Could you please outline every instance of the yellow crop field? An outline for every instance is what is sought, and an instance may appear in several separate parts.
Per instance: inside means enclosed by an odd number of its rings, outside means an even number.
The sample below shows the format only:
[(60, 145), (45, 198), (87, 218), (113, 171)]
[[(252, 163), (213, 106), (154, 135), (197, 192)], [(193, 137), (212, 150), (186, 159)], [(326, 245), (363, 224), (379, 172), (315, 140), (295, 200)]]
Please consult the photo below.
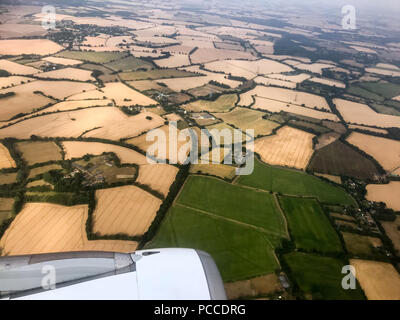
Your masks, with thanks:
[(1, 143), (0, 144), (0, 169), (9, 168), (15, 168), (16, 166), (15, 162), (11, 156), (7, 148)]
[(400, 181), (392, 181), (387, 184), (371, 184), (367, 185), (366, 189), (367, 189), (366, 199), (377, 202), (384, 202), (388, 208), (390, 208), (396, 211), (400, 211)]
[(131, 252), (135, 250), (138, 244), (137, 242), (129, 241), (102, 240), (88, 241), (85, 226), (88, 214), (88, 210), (87, 205), (83, 205), (67, 207), (59, 205), (44, 203), (27, 203), (11, 224), (0, 240), (0, 246), (2, 249), (2, 255), (11, 255), (34, 254), (58, 252), (91, 250), (96, 251), (102, 250), (107, 251)]
[(148, 164), (145, 156), (131, 149), (111, 144), (96, 142), (70, 141), (64, 141), (62, 143), (65, 154), (66, 159), (80, 158), (87, 154), (94, 155), (100, 155), (104, 152), (111, 152), (115, 153), (120, 160), (122, 164), (128, 163), (141, 165), (144, 164)]
[(10, 87), (22, 84), (23, 83), (33, 81), (36, 79), (27, 77), (20, 76), (11, 76), (7, 77), (0, 77), (0, 89), (4, 89)]
[(40, 72), (40, 70), (32, 67), (23, 65), (10, 61), (4, 59), (0, 59), (0, 69), (5, 70), (11, 74), (20, 75), (31, 75)]
[(369, 300), (400, 300), (400, 276), (392, 264), (382, 262), (354, 259), (350, 259), (350, 264), (355, 267), (356, 277)]
[(346, 122), (356, 124), (375, 126), (386, 128), (391, 127), (400, 127), (400, 117), (391, 115), (383, 114), (378, 113), (365, 104), (350, 101), (342, 99), (333, 99), (333, 101)]
[(348, 142), (354, 145), (365, 152), (370, 155), (378, 161), (385, 170), (389, 172), (393, 172), (397, 170), (400, 166), (400, 142), (395, 140), (364, 134), (356, 132), (352, 132), (347, 139)]
[(297, 129), (285, 126), (277, 131), (275, 135), (258, 139), (254, 142), (254, 151), (260, 155), (262, 161), (272, 165), (292, 167), (300, 169), (305, 169), (313, 153), (312, 142), (314, 135)]
[(177, 173), (179, 171), (177, 167), (171, 165), (165, 164), (148, 164), (139, 166), (139, 173), (138, 177), (136, 181), (141, 184), (147, 185), (152, 189), (161, 193), (165, 197), (168, 195), (169, 189), (171, 185), (174, 181)]
[(121, 106), (139, 105), (144, 106), (154, 105), (158, 104), (156, 101), (133, 89), (120, 82), (114, 83), (106, 83), (104, 88), (102, 90), (107, 98), (112, 99), (116, 102), (116, 105)]
[(69, 66), (74, 65), (78, 65), (82, 63), (83, 62), (78, 60), (65, 58), (57, 57), (46, 57), (42, 59), (42, 60), (50, 62), (56, 64), (64, 65)]
[(95, 81), (95, 79), (91, 75), (92, 72), (88, 70), (84, 70), (76, 68), (68, 67), (67, 68), (55, 70), (38, 74), (36, 75), (41, 78), (60, 79), (64, 79), (80, 81)]
[(235, 167), (223, 164), (215, 164), (209, 163), (211, 164), (191, 164), (189, 172), (193, 174), (202, 174), (211, 175), (223, 178), (224, 179), (233, 179), (235, 176), (235, 172), (236, 168)]
[(60, 51), (65, 48), (50, 40), (44, 39), (31, 39), (27, 40), (17, 39), (15, 40), (0, 40), (0, 54), (5, 55), (17, 55), (28, 54), (47, 55), (55, 53)]
[(107, 189), (101, 189), (96, 191), (96, 207), (93, 213), (93, 232), (103, 235), (124, 234), (134, 236), (143, 235), (148, 229), (155, 217), (157, 211), (161, 205), (162, 201), (149, 193), (135, 186), (124, 186)]
[(162, 68), (172, 68), (190, 65), (189, 56), (190, 55), (184, 54), (174, 54), (169, 57), (168, 58), (155, 60), (156, 65), (157, 65)]

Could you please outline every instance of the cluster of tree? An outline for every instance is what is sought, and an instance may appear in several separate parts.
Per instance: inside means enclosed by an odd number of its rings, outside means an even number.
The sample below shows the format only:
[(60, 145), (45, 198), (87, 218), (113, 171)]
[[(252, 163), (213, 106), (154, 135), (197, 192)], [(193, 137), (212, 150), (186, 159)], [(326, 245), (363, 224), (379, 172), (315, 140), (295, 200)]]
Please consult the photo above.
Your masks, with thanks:
[(9, 92), (2, 94), (1, 92), (0, 95), (0, 99), (3, 98), (5, 98), (10, 97), (15, 95), (15, 92)]

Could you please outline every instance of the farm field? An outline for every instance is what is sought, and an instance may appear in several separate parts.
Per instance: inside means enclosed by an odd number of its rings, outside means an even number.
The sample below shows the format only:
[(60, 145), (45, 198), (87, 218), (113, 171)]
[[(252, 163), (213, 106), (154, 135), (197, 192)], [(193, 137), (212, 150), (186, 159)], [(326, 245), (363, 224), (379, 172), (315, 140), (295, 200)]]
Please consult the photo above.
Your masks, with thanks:
[(96, 191), (96, 207), (93, 213), (93, 232), (103, 235), (124, 234), (132, 236), (136, 236), (143, 235), (147, 230), (154, 218), (162, 202), (162, 201), (149, 193), (135, 186), (124, 186), (107, 189), (101, 189)]
[(198, 48), (194, 53), (190, 55), (193, 64), (205, 63), (217, 60), (230, 59), (256, 59), (253, 55), (248, 52), (245, 52), (234, 50), (218, 49), (212, 48)]
[[(162, 125), (164, 123), (164, 119), (150, 112), (142, 112), (134, 116), (129, 117), (115, 107), (99, 107), (97, 108), (89, 108), (69, 112), (55, 113), (25, 120), (0, 130), (0, 137), (8, 137), (12, 136), (18, 138), (25, 139), (29, 138), (32, 134), (45, 137), (78, 137), (84, 133), (84, 137), (94, 137), (119, 140), (121, 138), (128, 138)], [(145, 119), (149, 116), (152, 119)]]
[(358, 255), (367, 256), (372, 256), (376, 255), (375, 248), (382, 246), (382, 242), (379, 238), (367, 236), (360, 235), (353, 233), (345, 232), (341, 232), (348, 252), (355, 256), (360, 256)]
[(69, 66), (78, 65), (82, 63), (82, 61), (77, 60), (73, 59), (69, 59), (63, 58), (55, 57), (49, 56), (51, 57), (46, 57), (42, 59), (42, 60), (50, 62), (56, 64), (64, 65)]
[(174, 166), (166, 164), (147, 164), (139, 166), (139, 174), (136, 181), (141, 184), (148, 186), (153, 190), (158, 192), (165, 197), (167, 196), (171, 185), (173, 183), (178, 172), (178, 168)]
[(34, 81), (36, 79), (22, 76), (9, 76), (7, 77), (0, 77), (0, 89), (5, 89), (14, 86), (22, 84), (26, 82)]
[(346, 86), (345, 84), (339, 81), (336, 81), (331, 79), (319, 78), (313, 77), (308, 80), (317, 83), (334, 87), (341, 88), (345, 88)]
[(185, 54), (174, 54), (169, 57), (164, 59), (155, 60), (155, 64), (158, 66), (162, 68), (172, 68), (186, 66), (190, 65), (189, 55)]
[(140, 70), (144, 69), (149, 70), (154, 68), (153, 64), (149, 62), (132, 56), (129, 56), (124, 58), (112, 61), (105, 64), (103, 65), (113, 70), (118, 72), (127, 71), (135, 71), (140, 69)]
[(266, 86), (270, 86), (270, 85), (288, 88), (291, 89), (295, 89), (296, 87), (296, 83), (282, 80), (269, 78), (261, 76), (259, 76), (254, 79), (253, 80), (258, 84), (262, 84)]
[(105, 86), (101, 89), (106, 97), (114, 100), (117, 106), (124, 106), (137, 105), (144, 106), (157, 105), (158, 103), (154, 100), (135, 90), (122, 83), (115, 82), (113, 83), (106, 83)]
[(378, 202), (384, 202), (388, 208), (390, 208), (396, 211), (400, 211), (400, 199), (398, 195), (400, 194), (400, 181), (391, 181), (387, 184), (370, 184), (366, 186), (367, 191), (366, 198), (368, 200)]
[(40, 70), (29, 66), (27, 66), (10, 61), (5, 59), (1, 59), (0, 62), (0, 69), (4, 70), (14, 75), (32, 75), (37, 73), (41, 71)]
[(390, 115), (382, 114), (376, 112), (369, 107), (367, 105), (346, 100), (340, 99), (333, 99), (333, 101), (346, 122), (354, 124), (357, 124), (382, 127), (382, 128), (395, 127), (400, 127), (400, 117)]
[(331, 175), (327, 174), (315, 173), (316, 176), (325, 178), (329, 180), (338, 184), (342, 184), (342, 181), (340, 176)]
[(313, 109), (292, 104), (285, 102), (279, 101), (257, 96), (258, 97), (254, 97), (255, 101), (253, 105), (251, 106), (253, 109), (257, 109), (273, 113), (288, 112), (296, 115), (310, 117), (317, 119), (324, 120), (339, 121), (338, 117), (334, 113), (320, 111)]
[(127, 81), (150, 80), (165, 79), (172, 78), (176, 78), (193, 77), (198, 76), (194, 73), (185, 71), (186, 70), (168, 69), (153, 69), (155, 70), (141, 71), (127, 72), (119, 73), (120, 79)]
[(11, 40), (0, 40), (0, 54), (5, 55), (19, 55), (26, 54), (47, 55), (56, 53), (63, 49), (63, 47), (54, 42), (50, 40), (44, 39), (31, 39), (27, 40), (23, 39), (15, 39)]
[(235, 172), (236, 168), (232, 166), (221, 164), (191, 164), (189, 171), (190, 173), (195, 174), (202, 174), (216, 176), (224, 179), (228, 179), (230, 180), (234, 178), (235, 176)]
[(288, 220), (290, 233), (295, 243), (296, 248), (311, 252), (334, 253), (343, 251), (341, 243), (335, 230), (319, 204), (315, 199), (281, 196), (279, 200), (281, 207), (285, 213)]
[(78, 51), (70, 51), (66, 50), (59, 53), (55, 56), (59, 57), (76, 60), (95, 63), (105, 64), (112, 61), (121, 59), (125, 57), (127, 53), (117, 52), (100, 52)]
[(381, 129), (370, 127), (358, 125), (349, 125), (350, 130), (351, 129), (355, 129), (366, 130), (372, 132), (384, 134), (388, 134), (388, 131), (385, 129)]
[(33, 165), (39, 163), (51, 161), (55, 161), (62, 160), (61, 151), (59, 147), (53, 142), (47, 141), (27, 141), (23, 142), (18, 142), (16, 145), (17, 150), (21, 153), (23, 158), (28, 165)]
[(313, 153), (312, 142), (314, 135), (291, 127), (286, 126), (279, 129), (274, 135), (257, 139), (254, 144), (254, 151), (259, 154), (262, 160), (266, 163), (274, 165), (298, 168), (299, 169), (305, 169)]
[(36, 74), (36, 76), (42, 78), (59, 79), (63, 79), (79, 81), (96, 81), (94, 80), (96, 79), (91, 76), (91, 72), (87, 70), (78, 69), (78, 68), (67, 67), (67, 68), (60, 69), (52, 71)]
[(271, 134), (273, 130), (279, 126), (279, 124), (272, 121), (263, 119), (262, 117), (265, 116), (265, 113), (259, 111), (251, 110), (244, 108), (237, 107), (230, 112), (222, 113), (213, 113), (214, 117), (222, 119), (226, 123), (240, 129), (244, 132), (248, 129), (254, 129), (254, 136), (256, 137)]
[(297, 252), (288, 254), (283, 257), (290, 269), (292, 277), (296, 282), (298, 286), (305, 294), (305, 299), (322, 300), (320, 299), (331, 300), (363, 300), (365, 299), (362, 292), (359, 288), (355, 290), (343, 290), (341, 283), (343, 276), (341, 272), (342, 268), (346, 263), (338, 259), (329, 257), (323, 257), (304, 253)]
[(65, 159), (80, 158), (87, 154), (96, 155), (100, 155), (104, 152), (111, 152), (115, 153), (120, 160), (122, 164), (139, 164), (137, 165), (148, 164), (145, 156), (131, 149), (122, 147), (117, 145), (95, 142), (71, 141), (63, 141), (62, 143), (65, 154)]
[[(354, 205), (355, 203), (354, 199), (343, 190), (319, 179), (318, 178), (299, 171), (274, 167), (265, 164), (255, 159), (254, 166), (254, 172), (250, 175), (244, 176), (240, 176), (237, 183), (250, 187), (283, 194), (286, 195), (313, 197), (318, 198), (319, 201), (325, 203), (332, 203), (348, 205)], [(296, 180), (296, 184), (292, 182)]]
[(11, 156), (8, 149), (1, 143), (0, 144), (0, 169), (9, 168), (15, 168), (16, 166), (14, 159)]
[(17, 173), (13, 172), (9, 173), (1, 173), (0, 171), (0, 185), (11, 184), (16, 183), (17, 181)]
[(111, 251), (130, 252), (135, 250), (137, 246), (137, 242), (129, 241), (104, 240), (88, 241), (85, 229), (85, 224), (87, 217), (87, 205), (81, 205), (69, 207), (45, 203), (27, 203), (14, 220), (3, 236), (0, 241), (0, 246), (2, 249), (2, 255), (38, 254), (43, 253), (90, 250), (99, 251)]
[(269, 99), (305, 107), (312, 108), (310, 109), (316, 108), (321, 110), (330, 111), (330, 109), (326, 101), (323, 97), (316, 95), (299, 91), (281, 88), (261, 86), (256, 86), (255, 88), (240, 95), (239, 105), (245, 106), (249, 106), (252, 101), (252, 96), (267, 98)]
[(289, 82), (300, 83), (310, 78), (311, 76), (305, 73), (300, 73), (302, 74), (293, 75), (275, 74), (271, 74), (266, 76), (269, 78), (276, 79), (285, 81)]
[(392, 265), (388, 263), (373, 261), (355, 259), (351, 259), (350, 262), (355, 268), (357, 279), (369, 300), (400, 300), (400, 275)]
[(236, 281), (260, 275), (272, 273), (280, 266), (275, 256), (270, 242), (266, 234), (241, 225), (214, 218), (190, 208), (176, 205), (169, 210), (153, 240), (147, 244), (145, 248), (175, 247), (192, 248), (203, 250), (209, 253), (214, 259), (220, 271), (224, 281)]
[(400, 166), (400, 142), (395, 140), (364, 134), (356, 132), (354, 132), (346, 139), (349, 143), (354, 145), (368, 154), (377, 160), (380, 164), (386, 171), (391, 172), (397, 170)]
[[(286, 232), (283, 217), (276, 206), (272, 195), (265, 192), (253, 190), (237, 185), (233, 185), (216, 178), (201, 176), (190, 176), (187, 180), (183, 189), (177, 199), (175, 204), (206, 212), (220, 219), (232, 219), (239, 222), (270, 234), (280, 237), (286, 237)], [(201, 193), (202, 197), (197, 196)]]
[(365, 179), (374, 180), (381, 175), (375, 163), (372, 160), (368, 159), (348, 145), (338, 140), (322, 148), (316, 150), (307, 168), (314, 172), (334, 175), (355, 177), (361, 179)]
[(214, 112), (226, 112), (232, 109), (235, 105), (238, 99), (237, 94), (228, 94), (226, 95), (222, 95), (218, 97), (215, 101), (202, 100), (198, 100), (182, 106), (185, 110), (193, 112), (199, 112), (203, 111)]

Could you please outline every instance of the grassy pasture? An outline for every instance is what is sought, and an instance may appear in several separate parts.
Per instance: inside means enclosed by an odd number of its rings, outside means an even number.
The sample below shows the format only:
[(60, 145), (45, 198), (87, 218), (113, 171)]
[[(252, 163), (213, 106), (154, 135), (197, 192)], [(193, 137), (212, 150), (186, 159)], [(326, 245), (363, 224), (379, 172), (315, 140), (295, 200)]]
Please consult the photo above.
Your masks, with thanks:
[(29, 173), (28, 179), (30, 179), (42, 174), (51, 170), (62, 170), (62, 168), (60, 165), (56, 164), (49, 164), (51, 165), (47, 165), (39, 167), (32, 168)]
[(237, 94), (229, 94), (225, 95), (220, 95), (215, 101), (201, 100), (195, 101), (183, 106), (182, 106), (185, 110), (195, 112), (207, 111), (210, 112), (226, 112), (233, 108), (238, 99)]
[(41, 163), (49, 161), (55, 161), (62, 160), (61, 151), (59, 147), (53, 142), (47, 141), (26, 141), (22, 142), (18, 142), (15, 147), (21, 152), (24, 159), (29, 165), (33, 165), (37, 163)]
[(202, 176), (190, 176), (187, 180), (183, 189), (177, 200), (178, 204), (207, 212), (220, 218), (225, 218), (232, 219), (239, 222), (262, 229), (270, 233), (280, 236), (284, 236), (286, 232), (283, 218), (276, 205), (272, 195), (265, 192), (253, 190), (240, 186), (231, 184), (215, 178)]
[(190, 77), (197, 76), (197, 74), (181, 70), (173, 69), (152, 69), (154, 70), (142, 71), (138, 71), (124, 72), (119, 74), (121, 79), (126, 81), (149, 80), (163, 79), (170, 78), (175, 78)]
[(79, 60), (89, 62), (103, 64), (126, 57), (127, 54), (122, 52), (100, 52), (78, 51), (73, 51), (67, 50), (59, 53), (55, 56), (66, 58)]
[(340, 141), (336, 141), (316, 151), (308, 166), (309, 169), (315, 172), (343, 176), (349, 176), (361, 179), (374, 179), (375, 176), (379, 175), (379, 172), (374, 162), (366, 158), (349, 146)]
[(350, 94), (361, 97), (366, 99), (373, 100), (380, 102), (384, 101), (384, 98), (381, 96), (377, 94), (363, 88), (355, 85), (356, 86), (350, 86), (347, 91)]
[(359, 84), (359, 86), (369, 91), (384, 97), (387, 99), (390, 99), (396, 96), (400, 95), (400, 86), (399, 84), (379, 82), (364, 82)]
[(342, 232), (343, 238), (345, 242), (346, 247), (350, 254), (354, 255), (371, 256), (378, 255), (375, 248), (382, 245), (381, 239), (375, 237), (365, 236), (353, 233), (346, 232)]
[(215, 260), (224, 281), (234, 281), (274, 272), (279, 266), (278, 262), (273, 253), (273, 249), (266, 235), (253, 229), (244, 227), (237, 224), (213, 218), (189, 208), (176, 205), (170, 209), (153, 240), (146, 245), (146, 248), (175, 247), (188, 247), (203, 250), (209, 253)]
[(343, 190), (319, 179), (315, 177), (302, 172), (268, 166), (255, 159), (254, 166), (254, 172), (250, 175), (244, 176), (240, 176), (238, 183), (247, 186), (288, 195), (306, 196), (318, 198), (321, 202), (335, 204), (354, 205), (355, 203), (354, 199)]
[(110, 62), (105, 64), (105, 66), (115, 71), (135, 71), (141, 69), (149, 70), (154, 68), (153, 64), (149, 62), (132, 56), (129, 56), (124, 58)]
[(341, 282), (344, 275), (341, 272), (343, 266), (347, 264), (346, 262), (330, 257), (324, 257), (297, 252), (286, 254), (283, 258), (291, 271), (292, 277), (295, 281), (300, 289), (304, 292), (306, 297), (319, 300), (325, 299), (328, 300), (365, 300), (364, 296), (358, 285), (356, 290), (344, 290), (341, 286)]
[(296, 247), (308, 251), (317, 251), (325, 253), (332, 253), (341, 252), (343, 249), (337, 233), (331, 225), (329, 219), (324, 213), (319, 204), (315, 199), (291, 197), (287, 197), (281, 196), (279, 199), (280, 204), (287, 217), (291, 236), (293, 237)]

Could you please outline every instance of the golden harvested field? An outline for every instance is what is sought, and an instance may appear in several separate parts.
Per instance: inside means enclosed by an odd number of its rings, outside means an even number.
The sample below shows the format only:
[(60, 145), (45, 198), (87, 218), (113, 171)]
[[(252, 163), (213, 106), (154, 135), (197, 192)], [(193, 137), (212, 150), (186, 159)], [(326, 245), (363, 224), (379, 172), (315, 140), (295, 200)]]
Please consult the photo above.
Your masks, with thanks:
[(143, 235), (147, 230), (153, 221), (162, 201), (149, 193), (135, 186), (124, 186), (107, 189), (101, 189), (96, 191), (96, 207), (93, 213), (93, 232), (103, 235), (124, 234), (135, 236)]
[(231, 74), (234, 76), (245, 77), (243, 78), (251, 79), (259, 75), (264, 75), (276, 73), (289, 72), (294, 70), (290, 67), (277, 61), (266, 59), (262, 59), (260, 60), (249, 61), (245, 60), (228, 60), (216, 61), (205, 64), (205, 68), (210, 71), (223, 72), (227, 74)]
[(102, 100), (93, 99), (91, 100), (80, 100), (64, 101), (57, 103), (50, 107), (46, 108), (33, 114), (39, 114), (45, 112), (70, 111), (83, 108), (87, 108), (97, 106), (106, 106), (110, 104), (113, 105), (113, 104), (112, 100), (106, 100), (108, 99)]
[(0, 63), (0, 69), (4, 70), (10, 73), (10, 74), (21, 75), (31, 75), (40, 72), (40, 70), (32, 67), (23, 65), (10, 61), (1, 58)]
[(304, 116), (323, 120), (324, 119), (334, 121), (339, 121), (338, 117), (334, 113), (320, 111), (309, 108), (296, 105), (288, 103), (261, 97), (255, 97), (255, 102), (252, 108), (257, 109), (264, 110), (273, 113), (278, 113), (283, 111)]
[(17, 150), (22, 154), (22, 158), (25, 160), (28, 165), (33, 165), (37, 163), (62, 160), (61, 151), (59, 147), (53, 142), (47, 141), (26, 141), (24, 142), (18, 142), (16, 145)]
[(261, 86), (257, 86), (257, 87), (240, 95), (239, 105), (245, 106), (249, 106), (252, 102), (252, 96), (267, 98), (271, 100), (275, 100), (280, 102), (284, 102), (300, 106), (304, 105), (305, 107), (322, 109), (327, 111), (331, 111), (326, 101), (323, 97), (317, 95), (299, 91), (281, 88)]
[(11, 211), (14, 203), (14, 198), (0, 198), (0, 211)]
[(55, 70), (38, 74), (36, 75), (41, 78), (60, 79), (64, 79), (80, 81), (95, 81), (95, 79), (91, 75), (92, 72), (87, 70), (77, 69), (78, 68), (67, 67), (67, 68)]
[(318, 63), (308, 64), (303, 63), (301, 64), (296, 65), (296, 68), (299, 69), (309, 71), (313, 73), (315, 73), (322, 74), (322, 70), (325, 69), (333, 68), (336, 66), (334, 65), (322, 63)]
[(319, 78), (314, 77), (308, 80), (310, 81), (326, 85), (339, 88), (345, 88), (346, 86), (345, 84), (339, 81), (333, 80), (331, 79)]
[(48, 188), (53, 189), (53, 185), (49, 183), (44, 180), (34, 180), (36, 181), (32, 181), (26, 184), (26, 188), (41, 187), (50, 187)]
[(3, 236), (0, 241), (0, 246), (3, 250), (1, 255), (11, 255), (34, 254), (58, 252), (91, 250), (96, 251), (106, 251), (131, 252), (135, 250), (138, 244), (137, 242), (129, 241), (104, 240), (88, 241), (86, 233), (86, 222), (88, 215), (88, 209), (86, 205), (73, 206), (69, 207), (45, 203), (27, 203), (14, 220)]
[(154, 61), (156, 65), (162, 68), (172, 68), (190, 65), (189, 56), (190, 55), (184, 54), (174, 54), (169, 57), (165, 59), (159, 59)]
[(1, 143), (0, 144), (0, 169), (9, 168), (15, 168), (16, 166), (15, 162), (11, 156), (7, 148)]
[(376, 68), (365, 68), (365, 71), (371, 73), (387, 76), (398, 77), (400, 76), (400, 71), (396, 70), (391, 70)]
[(233, 163), (234, 161), (232, 153), (232, 149), (229, 147), (215, 147), (210, 151), (206, 151), (206, 152), (201, 154), (199, 162), (201, 164), (209, 165), (210, 164), (215, 164), (215, 165), (224, 163), (229, 164)]
[(42, 60), (50, 62), (54, 64), (66, 65), (67, 66), (78, 65), (84, 62), (78, 60), (72, 59), (63, 58), (57, 57), (46, 57), (42, 59)]
[(92, 90), (96, 88), (93, 84), (78, 82), (69, 81), (41, 80), (37, 80), (9, 89), (5, 90), (1, 90), (0, 93), (4, 93), (9, 91), (13, 91), (17, 94), (28, 94), (33, 95), (33, 92), (40, 91), (47, 95), (61, 100), (71, 95), (80, 93), (84, 91)]
[(107, 99), (107, 98), (102, 90), (98, 88), (96, 89), (91, 90), (84, 92), (75, 94), (68, 97), (67, 100), (96, 100)]
[(300, 169), (305, 169), (313, 153), (312, 142), (314, 135), (297, 129), (285, 126), (277, 131), (275, 135), (258, 139), (254, 142), (254, 151), (260, 155), (262, 161), (272, 165), (292, 167)]
[(291, 89), (295, 89), (296, 87), (296, 83), (282, 80), (269, 78), (261, 76), (259, 76), (254, 79), (254, 81), (258, 84), (262, 84), (267, 86), (272, 85), (283, 87)]
[(55, 101), (39, 94), (35, 94), (32, 92), (27, 92), (19, 89), (25, 85), (19, 85), (21, 86), (13, 87), (8, 89), (0, 90), (0, 94), (8, 92), (15, 92), (15, 95), (9, 97), (1, 98), (0, 102), (2, 106), (0, 109), (0, 121), (6, 121), (17, 115), (21, 113), (30, 113), (36, 109), (41, 108)]
[(62, 169), (61, 165), (55, 164), (52, 164), (43, 166), (39, 167), (36, 167), (30, 170), (28, 178), (29, 179), (33, 178), (40, 174), (42, 174), (48, 171), (53, 170), (62, 170)]
[(7, 38), (13, 38), (31, 36), (42, 36), (46, 34), (48, 32), (40, 25), (27, 24), (19, 23), (11, 23), (7, 22), (0, 25), (0, 37), (4, 39)]
[(396, 249), (398, 254), (400, 254), (400, 230), (398, 229), (400, 226), (400, 217), (398, 216), (397, 216), (395, 221), (391, 222), (387, 221), (382, 221), (381, 224), (384, 229), (386, 234), (391, 240), (395, 249)]
[(197, 73), (201, 75), (205, 75), (201, 78), (207, 78), (208, 80), (207, 84), (210, 81), (214, 81), (227, 85), (232, 88), (237, 88), (241, 83), (240, 81), (228, 79), (228, 77), (224, 74), (209, 71), (200, 69), (201, 68), (197, 65), (191, 65), (193, 66), (185, 67), (180, 68), (185, 71)]
[(193, 112), (199, 112), (203, 111), (214, 112), (226, 112), (232, 109), (235, 105), (238, 100), (238, 96), (235, 94), (229, 94), (225, 95), (221, 95), (214, 101), (202, 100), (198, 100), (182, 106), (185, 110)]
[(0, 40), (0, 54), (5, 55), (18, 55), (27, 54), (48, 55), (53, 54), (60, 51), (64, 49), (63, 47), (54, 42), (50, 40), (44, 39), (33, 39), (25, 40), (18, 39), (14, 40)]
[(27, 82), (36, 80), (33, 78), (26, 77), (20, 76), (10, 76), (8, 77), (1, 77), (0, 80), (0, 89), (7, 88), (13, 86), (22, 84), (22, 82)]
[(350, 259), (350, 264), (355, 267), (356, 277), (369, 300), (400, 300), (400, 276), (392, 264), (382, 262), (354, 259)]
[(229, 50), (210, 48), (198, 48), (191, 56), (191, 60), (193, 64), (205, 63), (217, 60), (230, 59), (246, 59), (251, 60), (256, 58), (248, 52), (245, 52), (233, 50)]
[(154, 100), (131, 88), (122, 83), (119, 82), (115, 83), (106, 83), (104, 88), (102, 90), (107, 98), (112, 99), (116, 102), (116, 105), (121, 106), (139, 105), (144, 106), (155, 105), (159, 104)]
[(356, 132), (352, 132), (347, 139), (347, 141), (362, 150), (376, 159), (386, 171), (390, 172), (394, 171), (400, 167), (400, 142), (398, 141), (380, 137), (373, 136)]
[(365, 130), (378, 133), (387, 134), (388, 134), (388, 131), (385, 129), (381, 129), (370, 127), (368, 127), (360, 125), (354, 125), (350, 124), (349, 127), (351, 129), (358, 129)]
[(195, 174), (202, 174), (211, 175), (223, 178), (224, 179), (233, 179), (235, 176), (235, 172), (236, 168), (232, 166), (221, 164), (191, 164), (189, 171), (190, 173)]
[(11, 184), (16, 182), (17, 180), (17, 173), (13, 172), (11, 173), (0, 173), (0, 185), (7, 184)]
[(254, 137), (271, 134), (273, 129), (277, 128), (279, 125), (278, 123), (268, 120), (262, 118), (266, 114), (260, 111), (252, 110), (245, 108), (237, 107), (230, 112), (224, 113), (213, 113), (214, 116), (221, 119), (225, 122), (235, 127), (241, 129), (244, 133), (246, 129), (254, 129)]
[[(202, 133), (202, 138), (206, 138), (207, 142), (208, 140), (207, 135), (211, 135), (214, 139), (214, 143), (218, 138), (218, 133), (221, 137), (220, 143), (224, 143), (222, 132), (222, 130), (227, 129), (230, 131), (235, 143), (238, 143), (250, 139), (250, 137), (245, 134), (245, 133), (238, 130), (229, 125), (224, 122), (220, 122), (218, 123), (206, 126), (205, 129), (209, 131), (206, 133), (208, 134)], [(217, 133), (212, 132), (213, 129), (218, 130)], [(203, 143), (204, 147), (205, 143)], [(236, 136), (235, 134), (236, 131)]]
[(300, 83), (310, 78), (311, 76), (307, 74), (303, 73), (296, 75), (291, 75), (275, 74), (271, 74), (266, 76), (269, 78), (276, 79), (286, 81), (297, 83)]
[(340, 99), (333, 99), (333, 101), (346, 122), (357, 124), (375, 126), (386, 128), (389, 127), (400, 127), (400, 117), (391, 115), (381, 114), (376, 112), (365, 104), (358, 103), (346, 100)]
[(148, 164), (139, 166), (139, 173), (138, 177), (136, 181), (141, 184), (149, 186), (152, 189), (159, 192), (165, 197), (168, 195), (169, 189), (171, 185), (174, 181), (177, 173), (179, 171), (177, 167), (171, 165), (165, 164)]
[(136, 89), (140, 91), (153, 90), (151, 89), (158, 90), (162, 89), (162, 87), (155, 82), (157, 81), (147, 80), (139, 80), (137, 81), (127, 81), (128, 84)]
[[(165, 120), (159, 116), (149, 112), (142, 112), (134, 116), (128, 116), (117, 108), (113, 107), (99, 107), (97, 108), (89, 108), (68, 112), (54, 113), (25, 120), (0, 130), (0, 137), (14, 137), (24, 139), (30, 138), (31, 134), (46, 137), (79, 137), (82, 133), (86, 132), (85, 137), (97, 137), (111, 140), (132, 137), (156, 127), (161, 126)], [(151, 117), (151, 120), (146, 119), (147, 115)]]
[(69, 141), (61, 142), (65, 153), (65, 159), (81, 158), (86, 154), (96, 155), (100, 155), (104, 152), (111, 152), (115, 153), (120, 160), (122, 164), (129, 163), (141, 165), (144, 164), (148, 164), (145, 156), (131, 149), (111, 144), (107, 144), (98, 142)]
[(396, 211), (400, 211), (400, 181), (392, 181), (387, 184), (371, 184), (367, 185), (366, 189), (367, 189), (366, 199), (377, 202), (384, 202), (388, 208), (390, 208)]

